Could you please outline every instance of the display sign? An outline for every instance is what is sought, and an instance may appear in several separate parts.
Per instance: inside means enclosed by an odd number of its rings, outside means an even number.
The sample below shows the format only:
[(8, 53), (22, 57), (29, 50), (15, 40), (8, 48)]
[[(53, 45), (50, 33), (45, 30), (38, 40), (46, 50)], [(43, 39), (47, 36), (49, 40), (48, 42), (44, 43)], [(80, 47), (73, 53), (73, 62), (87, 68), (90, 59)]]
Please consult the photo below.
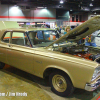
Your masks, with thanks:
[(36, 23), (39, 24), (46, 24), (44, 23)]
[(50, 22), (46, 22), (45, 24), (50, 25)]
[(55, 23), (50, 23), (50, 28), (54, 28), (55, 27)]
[(31, 25), (35, 25), (35, 22), (31, 23), (29, 24)]
[(28, 23), (27, 21), (26, 25), (30, 25), (29, 21)]

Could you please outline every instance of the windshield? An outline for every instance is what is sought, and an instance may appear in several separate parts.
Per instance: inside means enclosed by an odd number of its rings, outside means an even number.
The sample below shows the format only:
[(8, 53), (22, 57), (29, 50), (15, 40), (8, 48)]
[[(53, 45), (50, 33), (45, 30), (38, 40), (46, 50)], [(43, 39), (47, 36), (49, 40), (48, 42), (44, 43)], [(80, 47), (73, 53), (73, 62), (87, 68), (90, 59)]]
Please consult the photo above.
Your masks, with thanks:
[(56, 40), (56, 34), (55, 30), (39, 30), (37, 31), (29, 31), (28, 34), (29, 37), (33, 46), (40, 47), (45, 47), (49, 45)]

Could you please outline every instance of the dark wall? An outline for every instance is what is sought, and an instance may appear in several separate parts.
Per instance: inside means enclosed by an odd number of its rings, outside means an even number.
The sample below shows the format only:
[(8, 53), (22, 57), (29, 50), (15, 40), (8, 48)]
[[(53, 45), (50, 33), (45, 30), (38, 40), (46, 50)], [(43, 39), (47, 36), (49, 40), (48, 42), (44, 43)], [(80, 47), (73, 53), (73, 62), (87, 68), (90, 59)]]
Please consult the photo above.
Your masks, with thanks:
[(65, 10), (57, 9), (56, 12), (56, 19), (58, 20), (62, 19), (60, 20), (64, 20), (68, 21), (69, 19), (69, 11)]

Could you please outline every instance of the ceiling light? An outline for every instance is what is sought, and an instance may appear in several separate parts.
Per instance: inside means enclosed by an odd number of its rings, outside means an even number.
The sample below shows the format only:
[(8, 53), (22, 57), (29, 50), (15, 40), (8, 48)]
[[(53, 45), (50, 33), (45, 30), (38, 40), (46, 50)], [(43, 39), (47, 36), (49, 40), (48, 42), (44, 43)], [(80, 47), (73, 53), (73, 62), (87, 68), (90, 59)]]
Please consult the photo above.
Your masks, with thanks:
[(71, 8), (70, 11), (73, 11)]
[(63, 0), (60, 0), (60, 3), (63, 4)]
[(93, 4), (91, 2), (89, 6), (93, 6)]
[(45, 8), (43, 7), (36, 7), (39, 8)]
[(96, 13), (97, 12), (93, 13), (96, 14)]
[(17, 5), (13, 5), (16, 7), (17, 7)]
[(59, 7), (64, 7), (61, 5), (59, 5)]
[(90, 0), (93, 1), (95, 0)]

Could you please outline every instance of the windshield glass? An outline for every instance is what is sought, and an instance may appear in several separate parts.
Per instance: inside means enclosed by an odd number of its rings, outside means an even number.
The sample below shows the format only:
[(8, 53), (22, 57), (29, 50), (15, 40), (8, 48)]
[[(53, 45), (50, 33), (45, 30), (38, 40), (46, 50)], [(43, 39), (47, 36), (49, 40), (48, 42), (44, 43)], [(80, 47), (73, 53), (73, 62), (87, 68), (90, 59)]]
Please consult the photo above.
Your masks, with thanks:
[(28, 34), (29, 37), (33, 46), (40, 47), (45, 47), (49, 45), (56, 40), (56, 34), (55, 30), (38, 30), (36, 31), (29, 31)]

